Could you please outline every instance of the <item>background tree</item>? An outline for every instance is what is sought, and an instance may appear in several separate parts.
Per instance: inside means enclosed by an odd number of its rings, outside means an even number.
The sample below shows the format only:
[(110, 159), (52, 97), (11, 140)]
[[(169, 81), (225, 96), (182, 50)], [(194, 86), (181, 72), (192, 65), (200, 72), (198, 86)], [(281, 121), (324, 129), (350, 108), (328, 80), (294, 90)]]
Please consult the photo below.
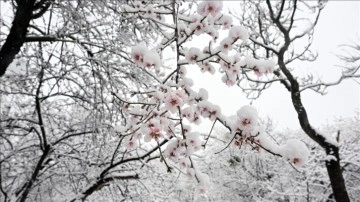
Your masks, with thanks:
[[(153, 171), (149, 172), (143, 171), (141, 175), (143, 180), (141, 186), (143, 191), (139, 193), (135, 189), (127, 193), (136, 201), (149, 199), (165, 201), (169, 200), (176, 201), (287, 201), (333, 201), (332, 196), (331, 184), (327, 175), (326, 169), (323, 165), (326, 160), (323, 150), (300, 129), (293, 130), (287, 129), (279, 132), (270, 120), (265, 120), (266, 130), (278, 144), (283, 144), (288, 139), (299, 137), (307, 144), (311, 151), (311, 157), (308, 163), (300, 168), (294, 167), (286, 161), (267, 153), (255, 153), (245, 146), (240, 149), (233, 144), (228, 149), (216, 154), (215, 152), (220, 151), (225, 147), (231, 137), (226, 133), (227, 129), (219, 125), (215, 126), (207, 146), (207, 151), (202, 152), (193, 158), (199, 168), (208, 174), (212, 181), (209, 186), (209, 191), (203, 196), (197, 194), (194, 183), (190, 179), (178, 177), (176, 170), (170, 174), (164, 175), (165, 169), (158, 161), (149, 162)], [(343, 155), (342, 164), (343, 173), (351, 202), (359, 197), (359, 189), (357, 185), (359, 175), (358, 170), (360, 160), (356, 154), (358, 150), (357, 146), (359, 139), (358, 117), (352, 118), (339, 118), (332, 124), (322, 126), (317, 129), (336, 136), (339, 129), (342, 134), (346, 134), (346, 138), (339, 139), (341, 144), (340, 151)], [(110, 189), (105, 189), (90, 196), (88, 200), (95, 200), (103, 197), (104, 200), (118, 192), (117, 184), (109, 184)], [(203, 134), (205, 138), (209, 134)]]
[(0, 76), (4, 75), (5, 72), (10, 63), (12, 62), (16, 55), (20, 50), (25, 41), (26, 34), (31, 20), (34, 20), (42, 16), (47, 10), (51, 4), (51, 0), (18, 0), (20, 1), (12, 2), (14, 7), (16, 7), (16, 11), (11, 27), (9, 31), (5, 42), (2, 46), (0, 50)]
[[(353, 64), (344, 68), (342, 73), (337, 81), (327, 83), (311, 74), (305, 75), (300, 75), (292, 65), (298, 61), (314, 61), (317, 55), (312, 52), (310, 48), (312, 43), (313, 35), (315, 27), (318, 22), (320, 14), (325, 5), (326, 1), (308, 2), (296, 1), (282, 1), (278, 2), (262, 1), (241, 4), (242, 7), (241, 12), (235, 15), (239, 19), (240, 23), (252, 31), (250, 39), (253, 43), (240, 49), (240, 51), (251, 52), (255, 58), (276, 58), (278, 67), (274, 72), (274, 76), (270, 78), (256, 78), (245, 73), (238, 85), (252, 98), (256, 98), (274, 82), (280, 82), (288, 91), (291, 97), (295, 111), (296, 110), (301, 127), (307, 135), (321, 146), (327, 154), (335, 157), (334, 159), (325, 162), (328, 174), (331, 181), (334, 197), (338, 201), (349, 201), (344, 180), (342, 175), (338, 143), (333, 139), (331, 141), (329, 135), (319, 132), (312, 127), (308, 117), (306, 109), (302, 102), (301, 93), (306, 90), (311, 90), (318, 93), (323, 94), (327, 87), (339, 84), (343, 79), (359, 77), (359, 64)], [(258, 67), (254, 66), (253, 69), (259, 75), (264, 74), (264, 71)]]
[[(333, 201), (333, 194), (331, 188), (331, 184), (326, 172), (326, 168), (323, 165), (328, 158), (320, 147), (306, 135), (301, 129), (278, 131), (272, 123), (268, 122), (266, 131), (274, 138), (277, 143), (282, 144), (288, 139), (295, 138), (300, 136), (302, 141), (306, 142), (311, 151), (311, 157), (308, 164), (300, 168), (292, 167), (287, 161), (280, 161), (273, 155), (266, 153), (257, 154), (244, 147), (239, 150), (238, 147), (232, 146), (229, 149), (217, 154), (211, 153), (204, 153), (196, 159), (201, 169), (206, 170), (213, 182), (209, 191), (208, 198), (213, 201), (268, 201), (322, 201), (324, 200)], [(346, 134), (346, 137), (340, 139), (340, 151), (343, 155), (342, 162), (342, 167), (344, 178), (347, 184), (347, 188), (351, 201), (355, 201), (358, 196), (359, 191), (356, 185), (358, 178), (358, 163), (360, 159), (355, 155), (358, 150), (357, 145), (359, 141), (359, 136), (358, 117), (344, 119), (339, 117), (334, 124), (325, 125), (317, 129), (332, 135), (335, 137), (340, 129), (341, 134)], [(226, 128), (216, 126), (209, 144), (209, 148), (214, 151), (220, 151), (228, 141), (228, 134), (224, 133)], [(197, 195), (188, 193), (189, 200)], [(181, 197), (186, 197), (185, 190), (183, 190)]]

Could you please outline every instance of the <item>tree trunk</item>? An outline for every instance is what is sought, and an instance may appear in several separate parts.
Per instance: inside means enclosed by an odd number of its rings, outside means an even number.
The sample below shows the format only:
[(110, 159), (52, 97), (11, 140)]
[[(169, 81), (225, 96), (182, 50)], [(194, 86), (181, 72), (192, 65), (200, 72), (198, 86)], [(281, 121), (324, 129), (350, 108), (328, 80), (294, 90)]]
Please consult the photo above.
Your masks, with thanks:
[(25, 38), (27, 33), (27, 29), (32, 18), (33, 7), (35, 0), (31, 0), (29, 1), (19, 1), (13, 22), (12, 21), (12, 26), (5, 42), (0, 51), (0, 77), (4, 75), (7, 69), (24, 43)]
[(337, 160), (326, 161), (326, 166), (335, 199), (338, 202), (350, 202), (350, 201), (345, 184), (340, 165), (339, 148), (335, 145), (329, 143), (325, 137), (317, 132), (311, 125), (308, 118), (306, 110), (302, 103), (301, 94), (298, 82), (285, 65), (283, 56), (288, 46), (284, 46), (281, 50), (278, 56), (278, 63), (280, 68), (290, 82), (290, 90), (292, 102), (295, 109), (298, 115), (298, 119), (302, 129), (311, 139), (318, 143), (321, 147), (325, 149), (327, 155), (333, 155)]
[(340, 163), (339, 152), (339, 148), (334, 146), (330, 146), (326, 148), (326, 154), (334, 156), (338, 160), (327, 160), (325, 163), (333, 192), (334, 197), (337, 202), (349, 202), (350, 200), (346, 189), (345, 182), (343, 177), (341, 168)]

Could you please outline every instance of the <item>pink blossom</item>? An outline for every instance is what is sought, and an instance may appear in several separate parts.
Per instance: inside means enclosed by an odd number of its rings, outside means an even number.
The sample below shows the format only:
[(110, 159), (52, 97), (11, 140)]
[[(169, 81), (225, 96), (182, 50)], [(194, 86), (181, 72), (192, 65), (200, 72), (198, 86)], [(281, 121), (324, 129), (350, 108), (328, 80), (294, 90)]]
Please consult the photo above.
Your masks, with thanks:
[(236, 76), (235, 76), (228, 74), (224, 74), (222, 77), (222, 81), (228, 86), (232, 86), (236, 84)]
[(187, 61), (191, 64), (195, 64), (196, 62), (199, 58), (200, 56), (201, 58), (202, 54), (199, 48), (196, 48), (192, 47), (192, 49), (191, 47), (187, 53), (185, 53), (185, 57)]
[(212, 14), (210, 15), (215, 16), (221, 12), (223, 5), (224, 4), (220, 1), (204, 1), (200, 3), (199, 4), (197, 10), (197, 11), (201, 16), (205, 16), (209, 14)]
[(210, 74), (214, 74), (215, 72), (215, 68), (211, 65), (208, 66), (202, 65), (200, 67), (201, 72), (209, 72)]
[(185, 148), (182, 142), (183, 141), (178, 139), (174, 139), (170, 141), (166, 148), (164, 152), (164, 156), (174, 162), (178, 162), (181, 157), (184, 157), (185, 153)]
[(172, 148), (166, 147), (168, 148), (164, 151), (164, 155), (169, 159), (174, 162), (177, 162), (180, 156), (180, 155), (176, 148)]
[(168, 92), (165, 98), (165, 106), (166, 110), (168, 110), (173, 113), (175, 113), (177, 111), (177, 107), (182, 106), (183, 104), (183, 100), (174, 92), (170, 92), (169, 94)]
[(183, 124), (182, 128), (183, 132), (183, 135), (187, 136), (191, 131), (191, 127), (192, 126), (188, 125)]
[(144, 11), (145, 11), (144, 17), (148, 18), (152, 18), (156, 17), (155, 12), (155, 11), (154, 7), (150, 4), (149, 4), (145, 7)]
[(190, 16), (190, 20), (192, 23), (199, 22), (201, 21), (202, 17), (201, 15), (197, 14)]
[(200, 113), (196, 111), (195, 110), (193, 118), (192, 123), (196, 123), (194, 124), (198, 125), (202, 122), (201, 121)]
[(229, 69), (225, 71), (228, 73), (227, 74), (233, 75), (235, 77), (239, 75), (240, 73), (240, 69), (238, 69), (237, 65), (231, 65)]
[(215, 69), (213, 65), (207, 60), (208, 61), (204, 61), (199, 65), (201, 72), (208, 72), (212, 74), (216, 73), (215, 72)]
[(234, 42), (232, 38), (226, 37), (228, 38), (223, 39), (220, 43), (220, 51), (225, 52), (223, 53), (228, 53), (228, 51), (232, 50), (232, 43)]
[(262, 68), (255, 66), (253, 69), (256, 76), (261, 77), (264, 73), (263, 68)]
[(194, 34), (198, 36), (206, 31), (205, 30), (203, 23), (199, 22), (195, 22), (195, 23), (190, 24), (190, 26), (189, 26), (192, 31), (194, 31)]
[(182, 102), (181, 102), (180, 106), (182, 106), (185, 101), (186, 103), (186, 101), (188, 98), (188, 96), (184, 89), (179, 89), (175, 91), (174, 91), (176, 95), (180, 98)]
[(221, 113), (220, 107), (217, 105), (213, 105), (211, 109), (210, 108), (210, 113), (209, 118), (211, 121), (215, 121)]
[(183, 117), (189, 119), (187, 120), (192, 120), (194, 116), (194, 111), (193, 107), (186, 107), (188, 108), (184, 108), (182, 111), (182, 115)]
[(219, 23), (221, 23), (223, 27), (223, 29), (229, 29), (231, 27), (233, 20), (232, 22), (232, 17), (228, 15), (224, 15), (220, 18)]
[(189, 133), (186, 137), (186, 143), (188, 147), (193, 147), (199, 149), (200, 149), (201, 144), (200, 135), (199, 133), (195, 132), (191, 133)]
[(195, 175), (195, 170), (193, 168), (189, 167), (190, 168), (187, 168), (186, 172), (186, 176), (192, 179)]
[(134, 6), (137, 10), (141, 10), (139, 9), (143, 8), (144, 5), (139, 1), (135, 1), (137, 2), (134, 2)]
[(227, 61), (222, 60), (221, 59), (219, 63), (221, 68), (225, 70), (231, 69), (230, 68), (230, 63), (225, 62)]
[(237, 111), (238, 121), (238, 128), (244, 131), (245, 132), (250, 132), (257, 126), (258, 122), (258, 115), (257, 111), (254, 107), (247, 105), (246, 105), (242, 107)]
[(188, 159), (190, 158), (183, 158), (179, 160), (180, 169), (190, 168), (191, 164), (190, 160)]
[(142, 126), (141, 130), (144, 135), (145, 133), (144, 140), (145, 142), (149, 142), (153, 139), (157, 141), (159, 140), (159, 138), (163, 136), (163, 133), (161, 129), (162, 127), (158, 119), (151, 119), (147, 124)]
[(157, 141), (158, 141), (161, 136), (162, 138), (162, 133), (160, 128), (154, 127), (150, 127), (150, 132), (146, 134), (145, 133), (144, 140), (146, 142), (148, 142), (152, 140), (153, 139)]
[(137, 45), (133, 47), (132, 48), (131, 55), (132, 61), (133, 59), (134, 63), (140, 66), (144, 65), (143, 64), (143, 58), (145, 54), (149, 51), (147, 47), (146, 47), (144, 43), (142, 43)]
[(199, 111), (204, 118), (208, 118), (210, 115), (210, 113), (212, 109), (213, 105), (209, 102), (205, 100), (204, 101), (200, 101), (198, 104), (198, 106), (197, 106)]
[(128, 150), (132, 150), (136, 148), (137, 148), (138, 144), (135, 138), (131, 138), (133, 139), (125, 140), (124, 144), (126, 149)]

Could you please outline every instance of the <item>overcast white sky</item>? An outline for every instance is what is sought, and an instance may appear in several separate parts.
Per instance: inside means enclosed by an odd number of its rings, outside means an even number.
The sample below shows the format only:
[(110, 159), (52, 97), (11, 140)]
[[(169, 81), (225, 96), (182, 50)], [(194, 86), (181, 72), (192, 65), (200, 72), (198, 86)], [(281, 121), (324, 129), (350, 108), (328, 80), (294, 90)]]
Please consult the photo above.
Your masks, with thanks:
[[(337, 79), (339, 75), (339, 68), (335, 66), (343, 64), (335, 55), (341, 53), (340, 44), (349, 44), (355, 41), (360, 42), (360, 3), (357, 1), (329, 1), (324, 9), (319, 22), (316, 28), (313, 45), (313, 50), (317, 50), (319, 54), (318, 60), (312, 63), (305, 64), (300, 68), (316, 70), (321, 77), (329, 82)], [(324, 124), (330, 123), (337, 117), (351, 117), (355, 116), (355, 111), (360, 109), (360, 85), (352, 80), (347, 80), (337, 86), (328, 88), (327, 95), (323, 96), (316, 94), (311, 91), (305, 91), (302, 95), (303, 101), (312, 125), (318, 127)], [(253, 104), (258, 110), (262, 117), (268, 116), (274, 121), (277, 129), (291, 128), (295, 129), (300, 127), (297, 118), (297, 116), (291, 102), (290, 96), (283, 86), (275, 85), (269, 89), (257, 100)], [(195, 80), (195, 87), (209, 88), (209, 100), (216, 104), (221, 106), (222, 112), (226, 115), (233, 115), (242, 106), (250, 103), (237, 87), (227, 87), (221, 81), (220, 76), (216, 75), (202, 74), (196, 67), (195, 70), (190, 72)]]

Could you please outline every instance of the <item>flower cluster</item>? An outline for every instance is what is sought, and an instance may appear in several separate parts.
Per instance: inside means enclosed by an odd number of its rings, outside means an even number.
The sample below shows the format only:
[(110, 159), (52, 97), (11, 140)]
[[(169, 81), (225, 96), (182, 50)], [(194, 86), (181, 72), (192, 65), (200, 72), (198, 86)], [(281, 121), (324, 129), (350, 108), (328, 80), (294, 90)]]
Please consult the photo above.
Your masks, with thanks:
[[(249, 70), (253, 70), (257, 76), (261, 76), (268, 73), (272, 73), (274, 69), (275, 65), (274, 61), (261, 59), (260, 60), (249, 57), (242, 57), (238, 52), (234, 55), (228, 55), (237, 41), (246, 42), (249, 37), (248, 33), (243, 26), (231, 26), (228, 33), (228, 36), (221, 41), (218, 46), (214, 48), (210, 46), (204, 47), (203, 51), (196, 47), (192, 47), (184, 52), (185, 60), (179, 62), (193, 64), (195, 64), (199, 66), (202, 72), (209, 72), (213, 74), (215, 73), (215, 67), (211, 63), (216, 63), (220, 65), (220, 69), (224, 74), (222, 77), (222, 81), (229, 86), (233, 86), (243, 77), (244, 71)], [(198, 26), (199, 30), (201, 30), (203, 26)]]
[[(204, 88), (196, 91), (192, 88), (194, 81), (187, 77), (186, 68), (190, 65), (197, 65), (204, 72), (215, 73), (217, 66), (223, 75), (221, 80), (229, 86), (235, 85), (245, 73), (253, 71), (258, 76), (274, 72), (275, 63), (270, 60), (256, 59), (244, 56), (239, 53), (229, 55), (233, 51), (235, 43), (239, 42), (243, 43), (248, 41), (249, 35), (246, 29), (242, 26), (233, 26), (232, 17), (221, 14), (222, 2), (205, 1), (198, 4), (197, 13), (189, 16), (179, 14), (176, 30), (179, 34), (169, 33), (161, 33), (165, 36), (159, 46), (161, 51), (170, 43), (176, 42), (179, 60), (165, 80), (149, 87), (146, 92), (140, 92), (138, 97), (139, 103), (127, 104), (123, 111), (123, 115), (126, 125), (116, 128), (119, 133), (128, 134), (129, 138), (124, 143), (127, 150), (133, 150), (142, 142), (160, 142), (165, 139), (169, 140), (165, 150), (159, 149), (162, 153), (167, 166), (176, 166), (188, 176), (196, 178), (199, 182), (199, 192), (204, 192), (209, 177), (197, 170), (191, 159), (193, 154), (199, 151), (203, 145), (200, 134), (191, 130), (191, 124), (200, 124), (202, 119), (207, 119), (211, 121), (219, 121), (228, 128), (232, 137), (233, 145), (240, 147), (245, 144), (257, 151), (264, 149), (282, 156), (296, 165), (302, 165), (307, 159), (307, 147), (301, 142), (290, 141), (284, 146), (276, 146), (262, 131), (257, 110), (252, 106), (244, 106), (238, 110), (235, 116), (227, 117), (221, 113), (220, 107), (210, 102), (208, 93)], [(134, 63), (145, 68), (159, 68), (162, 63), (158, 53), (150, 50), (142, 42), (131, 49), (131, 58)], [(200, 35), (207, 34), (213, 37), (208, 46), (202, 49), (195, 47), (185, 48), (182, 44), (191, 39), (193, 35)], [(135, 3), (135, 10), (144, 12), (149, 18), (158, 12), (152, 5), (145, 6), (140, 3)], [(219, 28), (228, 29), (228, 35), (215, 46), (216, 42), (219, 36), (218, 32)], [(174, 25), (167, 25), (171, 29)], [(127, 8), (128, 13), (132, 9)]]
[(178, 25), (179, 42), (182, 43), (187, 39), (193, 34), (198, 36), (204, 33), (212, 37), (215, 42), (219, 35), (218, 31), (220, 28), (225, 29), (229, 29), (232, 25), (233, 22), (231, 16), (223, 14), (221, 12), (223, 6), (222, 2), (210, 1), (202, 1), (198, 6), (197, 13), (189, 16), (181, 15), (179, 17), (180, 21)]

